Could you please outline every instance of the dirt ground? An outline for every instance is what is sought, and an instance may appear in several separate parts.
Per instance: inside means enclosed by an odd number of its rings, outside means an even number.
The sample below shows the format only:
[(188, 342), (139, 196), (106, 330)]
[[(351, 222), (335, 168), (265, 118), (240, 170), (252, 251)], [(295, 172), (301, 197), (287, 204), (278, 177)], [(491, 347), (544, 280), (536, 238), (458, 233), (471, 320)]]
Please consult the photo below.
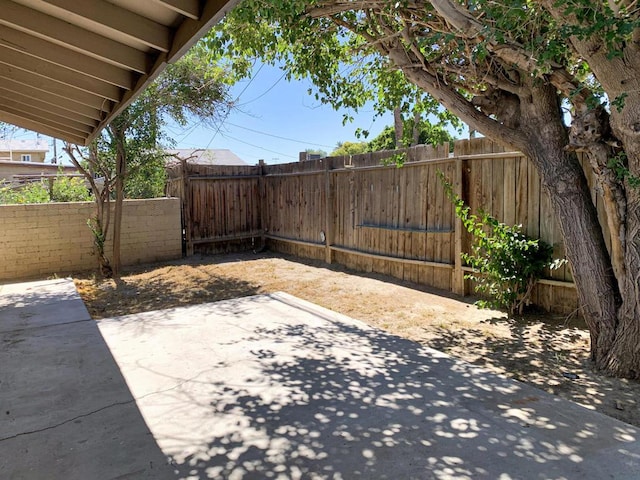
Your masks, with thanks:
[(102, 318), (279, 291), (285, 292), (420, 343), (571, 400), (636, 426), (640, 426), (640, 383), (604, 377), (593, 371), (588, 361), (589, 335), (581, 321), (547, 315), (529, 315), (519, 319), (511, 319), (501, 312), (477, 309), (468, 299), (464, 301), (447, 293), (426, 288), (379, 275), (355, 273), (340, 267), (266, 253), (195, 257), (162, 264), (147, 265), (127, 269), (118, 281), (90, 276), (76, 276), (75, 283), (93, 318)]

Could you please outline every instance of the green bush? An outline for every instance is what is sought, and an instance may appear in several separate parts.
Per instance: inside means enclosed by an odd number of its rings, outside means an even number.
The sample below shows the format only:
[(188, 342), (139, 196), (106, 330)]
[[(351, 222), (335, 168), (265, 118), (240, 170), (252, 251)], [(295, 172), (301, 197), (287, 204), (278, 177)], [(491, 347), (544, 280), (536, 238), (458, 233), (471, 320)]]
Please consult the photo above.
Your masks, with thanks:
[(0, 204), (18, 204), (41, 203), (45, 203), (49, 202), (49, 192), (47, 186), (42, 182), (37, 182), (31, 183), (18, 187), (13, 187), (3, 182), (0, 188)]
[(522, 314), (524, 306), (530, 304), (530, 297), (537, 280), (541, 278), (547, 268), (555, 269), (562, 265), (566, 260), (552, 260), (553, 248), (542, 240), (531, 238), (522, 233), (520, 225), (510, 226), (500, 222), (489, 214), (481, 211), (478, 215), (470, 214), (470, 207), (466, 206), (461, 198), (454, 193), (451, 185), (440, 171), (438, 174), (445, 187), (445, 192), (454, 205), (456, 214), (473, 238), (472, 254), (462, 253), (462, 259), (474, 269), (474, 273), (464, 277), (475, 281), (475, 291), (489, 296), (490, 300), (481, 300), (476, 303), (481, 307), (506, 309), (512, 316), (515, 312)]
[(56, 202), (65, 202), (88, 201), (92, 198), (89, 190), (83, 178), (77, 177), (67, 177), (58, 175), (53, 183), (53, 186), (51, 194), (51, 201)]
[(57, 202), (91, 201), (92, 196), (83, 179), (79, 177), (67, 177), (59, 173), (55, 179), (51, 190), (48, 182), (43, 180), (18, 186), (13, 186), (4, 181), (0, 181), (0, 204), (27, 204)]

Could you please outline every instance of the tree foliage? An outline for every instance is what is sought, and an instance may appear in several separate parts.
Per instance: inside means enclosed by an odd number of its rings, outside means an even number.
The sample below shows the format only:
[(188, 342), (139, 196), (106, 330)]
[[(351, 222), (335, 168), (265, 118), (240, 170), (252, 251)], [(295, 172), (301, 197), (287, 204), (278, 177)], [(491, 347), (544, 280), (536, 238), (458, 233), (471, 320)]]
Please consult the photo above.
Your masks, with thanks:
[(40, 180), (27, 183), (24, 185), (12, 185), (4, 181), (0, 181), (0, 204), (24, 204), (58, 202), (72, 202), (87, 201), (91, 200), (91, 193), (86, 183), (82, 178), (66, 176), (60, 171), (51, 182)]
[[(378, 113), (399, 107), (408, 113), (418, 105), (439, 118), (453, 114), (478, 131), (526, 154), (535, 167), (556, 214), (576, 284), (582, 312), (591, 333), (591, 356), (597, 367), (613, 375), (640, 378), (640, 257), (640, 244), (635, 238), (640, 230), (640, 192), (630, 181), (640, 175), (640, 13), (635, 1), (573, 0), (469, 0), (344, 2), (339, 0), (275, 1), (247, 0), (233, 11), (223, 26), (208, 38), (208, 48), (225, 53), (230, 60), (256, 56), (270, 63), (281, 62), (290, 77), (308, 77), (314, 82), (317, 98), (338, 108), (357, 108), (372, 100)], [(584, 152), (602, 196), (611, 238), (608, 250), (577, 151)], [(438, 104), (444, 105), (451, 114), (440, 111)], [(609, 166), (612, 158), (618, 158), (614, 169)]]
[[(145, 198), (163, 195), (165, 179), (165, 148), (172, 144), (164, 129), (169, 118), (181, 125), (185, 125), (192, 119), (203, 123), (219, 121), (233, 105), (228, 96), (228, 80), (225, 69), (219, 66), (208, 52), (197, 47), (168, 68), (130, 105), (108, 125), (99, 138), (89, 147), (84, 149), (71, 145), (64, 147), (77, 168), (81, 169), (92, 186), (97, 206), (96, 217), (88, 223), (94, 234), (96, 250), (104, 274), (118, 273), (120, 261), (119, 245), (122, 210), (122, 202), (125, 197)], [(113, 254), (110, 260), (103, 248), (111, 223), (113, 223)], [(113, 198), (115, 202), (114, 216), (112, 220), (110, 203)], [(96, 181), (95, 176), (100, 177), (101, 182)]]
[(475, 303), (483, 308), (493, 308), (506, 309), (510, 315), (517, 313), (521, 315), (525, 306), (530, 305), (532, 293), (537, 281), (543, 277), (546, 269), (556, 269), (564, 263), (563, 259), (552, 259), (553, 247), (540, 239), (531, 238), (522, 232), (522, 225), (508, 225), (499, 221), (485, 210), (473, 215), (469, 206), (457, 195), (453, 191), (452, 185), (442, 172), (438, 170), (438, 175), (445, 188), (445, 193), (455, 207), (455, 213), (466, 230), (473, 236), (472, 254), (462, 253), (462, 259), (475, 271), (471, 274), (465, 275), (465, 279), (474, 280), (475, 291), (489, 296)]
[[(339, 142), (336, 148), (330, 155), (333, 156), (354, 155), (370, 152), (389, 150), (395, 150), (397, 145), (395, 130), (393, 126), (388, 126), (383, 129), (381, 133), (368, 142), (364, 141), (360, 142)], [(418, 126), (418, 134), (416, 144), (442, 145), (449, 142), (452, 148), (455, 138), (446, 128), (441, 125), (432, 125), (425, 122), (421, 122)], [(410, 146), (414, 143), (412, 137), (414, 119), (411, 119), (405, 123), (406, 128), (402, 129), (405, 133), (402, 144), (406, 146)]]
[[(445, 143), (450, 143), (452, 147), (455, 138), (447, 129), (440, 125), (432, 125), (428, 123), (421, 122), (418, 128), (419, 134), (417, 144), (441, 145)], [(396, 146), (395, 132), (393, 126), (387, 126), (380, 134), (368, 143), (369, 151), (394, 150)], [(403, 144), (408, 146), (413, 142), (408, 138), (412, 131), (413, 127), (411, 120), (404, 129), (405, 134)]]
[(330, 156), (344, 156), (355, 155), (370, 152), (370, 144), (367, 142), (352, 142), (346, 141), (344, 142), (339, 142), (336, 147), (331, 153)]

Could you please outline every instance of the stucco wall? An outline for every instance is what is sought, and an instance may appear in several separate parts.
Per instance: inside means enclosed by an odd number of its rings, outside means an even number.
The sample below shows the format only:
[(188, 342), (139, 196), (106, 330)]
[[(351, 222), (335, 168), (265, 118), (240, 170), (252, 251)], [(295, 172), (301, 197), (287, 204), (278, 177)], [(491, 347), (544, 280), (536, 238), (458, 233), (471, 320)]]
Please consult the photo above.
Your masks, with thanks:
[[(61, 275), (76, 271), (97, 269), (97, 260), (94, 253), (93, 237), (87, 225), (87, 219), (93, 216), (95, 207), (92, 202), (75, 202), (25, 205), (0, 205), (0, 282), (29, 278), (43, 278), (54, 274)], [(121, 244), (122, 262), (126, 265), (178, 258), (182, 255), (180, 211), (180, 201), (176, 197), (146, 200), (127, 200), (124, 206)], [(111, 241), (107, 241), (107, 253), (111, 253)]]

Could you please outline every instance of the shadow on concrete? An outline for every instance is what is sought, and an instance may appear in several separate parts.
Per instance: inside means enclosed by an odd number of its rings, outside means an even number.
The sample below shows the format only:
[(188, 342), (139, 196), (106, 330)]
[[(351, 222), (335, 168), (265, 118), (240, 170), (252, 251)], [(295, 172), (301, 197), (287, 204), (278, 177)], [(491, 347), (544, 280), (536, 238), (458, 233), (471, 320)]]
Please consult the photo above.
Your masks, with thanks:
[[(475, 365), (486, 367), (564, 398), (598, 409), (611, 417), (626, 420), (637, 418), (626, 414), (638, 409), (638, 382), (604, 376), (596, 371), (588, 356), (589, 349), (588, 336), (579, 319), (569, 321), (565, 318), (551, 315), (528, 315), (520, 318), (496, 318), (485, 321), (497, 325), (504, 326), (511, 334), (507, 337), (488, 337), (481, 327), (455, 331), (441, 328), (436, 337), (429, 340), (429, 346), (456, 356), (463, 356)], [(581, 352), (574, 347), (583, 343), (585, 349)]]
[[(303, 479), (554, 478), (634, 478), (640, 468), (640, 446), (636, 429), (530, 387), (489, 373), (481, 369), (282, 294), (277, 294), (215, 304), (120, 318), (100, 324), (112, 347), (119, 342), (111, 334), (129, 324), (121, 351), (130, 353), (128, 359), (115, 352), (131, 385), (141, 384), (135, 376), (157, 378), (150, 391), (136, 390), (136, 396), (146, 395), (140, 404), (159, 443), (182, 478), (251, 479), (280, 478)], [(126, 346), (148, 332), (139, 329), (153, 327), (153, 336), (145, 341), (156, 342), (157, 362), (132, 354)], [(192, 349), (184, 348), (176, 354), (157, 331), (160, 324), (171, 337), (182, 337)], [(184, 356), (195, 357), (190, 369), (180, 372), (171, 360)], [(192, 343), (208, 329), (214, 334), (203, 340), (205, 347)]]
[(0, 296), (0, 479), (29, 479), (174, 478), (172, 469), (150, 432), (118, 367), (95, 323), (90, 318), (70, 279), (1, 286)]

